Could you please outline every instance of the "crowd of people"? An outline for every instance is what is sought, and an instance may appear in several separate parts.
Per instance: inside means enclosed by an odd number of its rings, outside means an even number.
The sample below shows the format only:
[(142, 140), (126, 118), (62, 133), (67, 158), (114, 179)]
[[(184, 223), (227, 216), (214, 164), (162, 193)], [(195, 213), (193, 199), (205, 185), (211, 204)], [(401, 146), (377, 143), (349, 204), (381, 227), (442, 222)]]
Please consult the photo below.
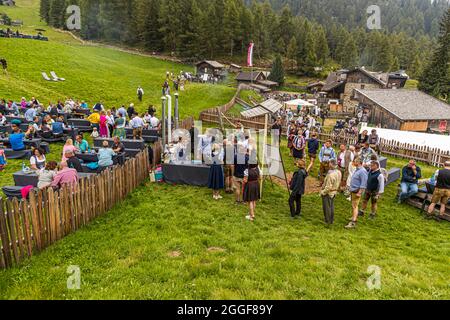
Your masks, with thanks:
[[(25, 135), (29, 137), (56, 138), (61, 137), (66, 129), (69, 128), (65, 115), (79, 112), (81, 110), (89, 110), (88, 104), (83, 101), (76, 101), (70, 98), (63, 102), (59, 101), (55, 104), (49, 103), (47, 108), (33, 97), (30, 101), (23, 98), (19, 102), (0, 100), (0, 125), (5, 125), (7, 122), (5, 115), (10, 114), (16, 116), (22, 116), (24, 119), (16, 119), (10, 122), (18, 128), (21, 123), (28, 123), (29, 127)], [(149, 106), (148, 110), (140, 116), (134, 107), (134, 104), (130, 104), (128, 108), (122, 105), (119, 109), (113, 108), (106, 110), (101, 103), (96, 103), (91, 114), (87, 118), (93, 129), (92, 137), (101, 137), (107, 138), (115, 136), (126, 139), (126, 127), (133, 128), (133, 138), (138, 139), (142, 138), (142, 129), (149, 129), (160, 130), (160, 120), (155, 115), (157, 109), (153, 106)]]
[(1, 37), (6, 38), (22, 38), (27, 39), (44, 40), (48, 40), (48, 38), (44, 37), (42, 33), (40, 31), (36, 36), (28, 35), (24, 34), (19, 32), (19, 30), (14, 31), (9, 28), (5, 29), (0, 29), (0, 39)]
[[(349, 222), (345, 227), (350, 230), (356, 227), (358, 219), (367, 213), (369, 201), (371, 205), (370, 218), (376, 218), (378, 209), (378, 203), (385, 190), (385, 186), (388, 181), (388, 173), (381, 165), (379, 160), (379, 138), (375, 129), (369, 134), (365, 131), (358, 135), (357, 143), (353, 145), (340, 144), (337, 153), (334, 148), (332, 139), (325, 141), (320, 149), (316, 131), (309, 135), (307, 127), (300, 125), (293, 130), (288, 139), (288, 147), (298, 169), (290, 182), (291, 194), (289, 201), (292, 217), (299, 216), (301, 212), (301, 197), (305, 192), (305, 183), (307, 176), (311, 175), (317, 158), (319, 162), (318, 178), (320, 185), (325, 222), (330, 225), (334, 223), (334, 200), (338, 194), (342, 193), (352, 204), (352, 215)], [(400, 189), (397, 203), (401, 203), (414, 196), (419, 192), (419, 181), (423, 183), (421, 169), (413, 159), (402, 170)], [(444, 169), (437, 171), (429, 181), (436, 187), (429, 213), (431, 217), (437, 203), (441, 204), (441, 214), (443, 215), (450, 196), (450, 173), (448, 169), (450, 162), (446, 162)], [(308, 167), (306, 158), (310, 159)]]

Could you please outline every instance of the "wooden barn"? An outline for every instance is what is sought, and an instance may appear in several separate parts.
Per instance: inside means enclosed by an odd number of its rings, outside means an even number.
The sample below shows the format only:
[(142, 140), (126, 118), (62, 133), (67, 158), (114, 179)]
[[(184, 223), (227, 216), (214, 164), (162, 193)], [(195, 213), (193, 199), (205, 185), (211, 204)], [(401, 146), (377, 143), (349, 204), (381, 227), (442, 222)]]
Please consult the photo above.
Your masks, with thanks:
[(229, 71), (230, 69), (230, 72), (234, 73), (238, 73), (242, 71), (242, 67), (240, 65), (234, 64), (230, 64)]
[(225, 74), (225, 66), (217, 61), (212, 61), (205, 60), (198, 62), (196, 65), (196, 74), (201, 77), (205, 74), (211, 75), (219, 78), (223, 78)]
[(240, 84), (244, 84), (248, 85), (253, 88), (253, 89), (262, 93), (269, 92), (274, 88), (280, 85), (276, 82), (268, 80), (266, 74), (260, 71), (255, 71), (253, 72), (240, 72), (236, 77), (236, 81)]
[(369, 122), (374, 125), (379, 125), (383, 128), (407, 131), (427, 132), (432, 131), (441, 130), (442, 125), (445, 124), (447, 133), (450, 129), (450, 105), (429, 95), (417, 90), (406, 90), (402, 89), (392, 90), (387, 89), (367, 90), (355, 89), (354, 96), (361, 105), (370, 111)]
[(252, 109), (241, 112), (241, 114), (244, 118), (251, 119), (254, 121), (264, 122), (265, 120), (265, 115), (268, 114), (275, 118), (276, 113), (284, 106), (279, 102), (273, 99), (269, 99), (259, 104), (253, 108)]
[(367, 90), (378, 89), (398, 89), (403, 88), (409, 76), (402, 71), (390, 73), (376, 72), (368, 71), (363, 67), (350, 70), (341, 70), (329, 74), (325, 84), (321, 90), (327, 93), (328, 98), (341, 100), (345, 111), (352, 112), (357, 105), (357, 102), (354, 98), (353, 94), (355, 89)]

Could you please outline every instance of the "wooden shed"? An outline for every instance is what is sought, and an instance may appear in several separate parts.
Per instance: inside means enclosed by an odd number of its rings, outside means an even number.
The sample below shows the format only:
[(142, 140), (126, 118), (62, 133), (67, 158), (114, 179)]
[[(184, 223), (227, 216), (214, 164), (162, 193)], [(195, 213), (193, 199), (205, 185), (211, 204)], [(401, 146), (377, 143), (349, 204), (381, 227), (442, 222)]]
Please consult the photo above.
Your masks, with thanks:
[(429, 95), (417, 90), (392, 89), (364, 90), (355, 89), (354, 95), (361, 105), (370, 111), (369, 122), (375, 125), (379, 125), (383, 128), (407, 131), (413, 131), (424, 132), (442, 129), (440, 126), (445, 122), (447, 126), (446, 131), (450, 131), (450, 105)]
[(196, 74), (201, 77), (205, 74), (211, 75), (216, 77), (221, 78), (224, 76), (225, 66), (222, 64), (216, 61), (203, 60), (203, 61), (198, 62), (196, 65)]

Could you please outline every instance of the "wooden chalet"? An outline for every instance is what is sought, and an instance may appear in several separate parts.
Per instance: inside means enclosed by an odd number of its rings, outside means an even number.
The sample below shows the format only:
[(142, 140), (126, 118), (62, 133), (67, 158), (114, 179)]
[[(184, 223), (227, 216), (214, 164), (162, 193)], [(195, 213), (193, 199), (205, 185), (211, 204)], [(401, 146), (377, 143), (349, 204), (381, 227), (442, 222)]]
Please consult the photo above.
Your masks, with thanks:
[(391, 73), (375, 72), (368, 71), (363, 67), (350, 70), (340, 70), (336, 72), (330, 73), (321, 91), (326, 92), (328, 98), (339, 99), (343, 105), (345, 111), (353, 111), (357, 104), (356, 100), (354, 99), (353, 94), (355, 89), (365, 90), (368, 89), (372, 90), (377, 89), (399, 89), (404, 87), (409, 77), (403, 71), (399, 71)]
[(203, 77), (204, 74), (206, 74), (214, 76), (219, 78), (223, 78), (225, 75), (225, 66), (222, 64), (216, 61), (203, 60), (203, 61), (198, 62), (196, 65), (196, 72), (197, 76)]
[(355, 89), (354, 96), (361, 106), (369, 110), (369, 122), (375, 125), (381, 125), (382, 128), (394, 129), (398, 130), (423, 132), (441, 130), (443, 126), (447, 132), (450, 130), (450, 105), (429, 95), (417, 90), (407, 90), (403, 89), (391, 90), (387, 89), (367, 90)]

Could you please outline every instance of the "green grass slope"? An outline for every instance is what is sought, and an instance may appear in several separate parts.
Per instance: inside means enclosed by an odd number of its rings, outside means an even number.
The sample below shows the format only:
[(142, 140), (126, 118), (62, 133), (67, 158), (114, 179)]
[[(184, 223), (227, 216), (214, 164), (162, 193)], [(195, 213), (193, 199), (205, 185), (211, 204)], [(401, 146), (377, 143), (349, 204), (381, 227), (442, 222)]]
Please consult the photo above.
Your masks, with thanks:
[[(75, 99), (84, 100), (92, 104), (101, 101), (107, 108), (118, 107), (122, 104), (135, 103), (138, 109), (142, 111), (151, 103), (160, 108), (161, 102), (161, 88), (168, 70), (176, 75), (181, 71), (194, 71), (193, 67), (121, 51), (101, 46), (83, 45), (68, 35), (48, 28), (40, 22), (37, 16), (38, 1), (23, 0), (17, 1), (18, 7), (14, 8), (0, 9), (6, 12), (14, 19), (20, 19), (24, 21), (25, 27), (21, 28), (22, 32), (36, 34), (35, 28), (42, 28), (46, 29), (45, 35), (50, 37), (50, 42), (19, 39), (8, 39), (0, 38), (0, 55), (8, 59), (9, 75), (0, 75), (0, 98), (13, 99), (19, 99), (23, 96), (27, 98), (34, 96), (44, 103), (64, 99), (69, 96)], [(201, 110), (227, 103), (234, 95), (236, 89), (222, 85), (188, 84), (185, 91), (180, 92), (180, 112), (182, 117), (191, 116), (198, 116)], [(40, 74), (46, 72), (54, 71), (67, 81), (54, 83), (45, 81)], [(145, 93), (143, 102), (139, 104), (136, 94), (136, 90), (139, 85), (143, 86)]]

